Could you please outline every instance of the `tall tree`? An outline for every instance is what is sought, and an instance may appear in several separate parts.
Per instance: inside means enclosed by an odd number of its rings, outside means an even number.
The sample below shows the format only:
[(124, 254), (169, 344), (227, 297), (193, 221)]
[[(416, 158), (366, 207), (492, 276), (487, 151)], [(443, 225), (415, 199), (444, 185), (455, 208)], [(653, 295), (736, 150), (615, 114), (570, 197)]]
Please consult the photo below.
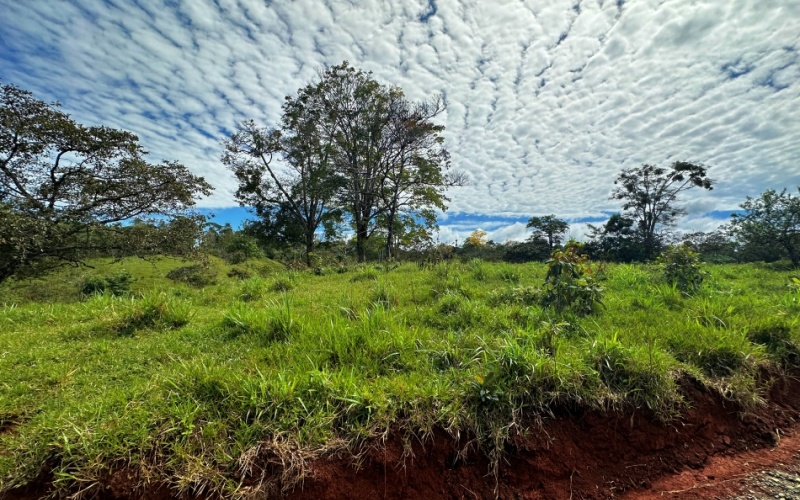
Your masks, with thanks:
[(443, 127), (432, 124), (430, 120), (443, 110), (443, 102), (435, 100), (427, 103), (413, 103), (405, 98), (401, 89), (380, 84), (369, 73), (355, 69), (346, 62), (322, 72), (319, 79), (300, 90), (297, 100), (307, 113), (316, 117), (320, 140), (331, 145), (335, 159), (335, 167), (344, 184), (337, 194), (340, 204), (348, 213), (355, 232), (358, 259), (363, 262), (366, 257), (366, 243), (372, 234), (383, 226), (388, 230), (387, 246), (391, 247), (397, 222), (403, 213), (414, 213), (424, 218), (430, 216), (433, 209), (445, 210), (444, 189), (452, 178), (443, 173), (449, 166), (449, 159), (441, 137)]
[(551, 214), (543, 216), (534, 216), (528, 222), (526, 227), (534, 230), (531, 239), (543, 238), (547, 241), (549, 249), (551, 253), (555, 246), (560, 245), (562, 237), (566, 234), (569, 229), (569, 224), (565, 221)]
[(745, 245), (751, 243), (782, 248), (795, 267), (800, 266), (800, 196), (794, 196), (785, 189), (780, 192), (771, 189), (764, 192), (757, 198), (747, 197), (746, 201), (740, 205), (745, 213), (732, 215), (731, 227), (734, 234)]
[[(411, 229), (408, 225), (432, 229), (436, 224), (435, 209), (445, 210), (448, 199), (445, 195), (446, 188), (467, 185), (466, 175), (461, 171), (447, 172), (450, 168), (449, 153), (444, 147), (443, 126), (436, 125), (430, 121), (446, 109), (446, 103), (439, 96), (430, 100), (414, 103), (407, 101), (391, 124), (388, 132), (393, 138), (385, 185), (383, 190), (386, 209), (386, 255), (391, 258), (397, 230)], [(397, 226), (401, 220), (407, 223)]]
[(330, 137), (326, 138), (317, 133), (318, 117), (298, 99), (287, 97), (283, 107), (281, 129), (269, 129), (256, 125), (254, 121), (243, 122), (225, 144), (226, 150), (222, 158), (223, 163), (231, 169), (239, 181), (236, 197), (241, 205), (254, 208), (260, 218), (267, 220), (279, 210), (289, 214), (303, 232), (305, 247), (306, 261), (310, 266), (316, 232), (327, 219), (339, 217), (339, 212), (334, 205), (334, 198), (340, 185), (340, 178), (333, 169), (333, 151)]
[(688, 162), (677, 161), (667, 168), (645, 164), (641, 167), (623, 170), (615, 181), (616, 187), (612, 193), (611, 199), (622, 200), (625, 214), (636, 222), (637, 228), (642, 238), (646, 259), (654, 258), (660, 243), (656, 231), (659, 226), (666, 227), (674, 224), (675, 220), (686, 213), (684, 209), (677, 205), (677, 198), (683, 192), (693, 188), (712, 189), (714, 181), (707, 177), (706, 167)]
[[(97, 250), (112, 239), (96, 237), (98, 228), (109, 227), (124, 221), (156, 215), (170, 217), (185, 215), (199, 194), (210, 194), (212, 188), (203, 178), (192, 175), (186, 167), (173, 160), (154, 165), (145, 160), (145, 153), (134, 134), (101, 126), (88, 127), (77, 123), (52, 104), (35, 99), (31, 93), (12, 85), (3, 85), (0, 97), (0, 249), (0, 283), (22, 269), (42, 268), (43, 263), (82, 262), (89, 248)], [(139, 241), (127, 241), (127, 245), (136, 246)]]

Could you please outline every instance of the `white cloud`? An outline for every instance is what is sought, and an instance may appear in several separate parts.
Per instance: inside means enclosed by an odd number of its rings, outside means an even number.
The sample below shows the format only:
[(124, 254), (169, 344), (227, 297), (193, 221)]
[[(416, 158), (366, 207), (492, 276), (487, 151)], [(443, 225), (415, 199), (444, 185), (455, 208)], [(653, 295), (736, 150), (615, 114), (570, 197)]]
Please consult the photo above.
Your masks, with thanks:
[[(706, 163), (718, 184), (714, 191), (693, 194), (687, 206), (696, 225), (705, 211), (735, 209), (746, 195), (800, 183), (796, 160), (800, 155), (800, 30), (800, 3), (793, 0), (771, 2), (609, 1), (537, 0), (509, 3), (468, 0), (438, 0), (433, 14), (427, 1), (249, 0), (158, 2), (97, 2), (89, 0), (0, 0), (0, 78), (34, 91), (41, 99), (58, 100), (79, 121), (135, 131), (155, 159), (178, 159), (219, 187), (203, 206), (233, 206), (234, 179), (219, 163), (220, 141), (244, 118), (273, 123), (278, 119), (283, 98), (309, 81), (320, 67), (347, 59), (387, 83), (399, 85), (414, 99), (444, 91), (450, 103), (444, 123), (454, 166), (467, 172), (473, 184), (451, 192), (453, 212), (515, 217), (552, 212), (566, 218), (588, 217), (619, 209), (608, 197), (620, 168), (682, 159)], [(525, 237), (515, 224), (490, 229), (494, 240)], [(442, 235), (462, 238), (475, 229), (443, 228)]]

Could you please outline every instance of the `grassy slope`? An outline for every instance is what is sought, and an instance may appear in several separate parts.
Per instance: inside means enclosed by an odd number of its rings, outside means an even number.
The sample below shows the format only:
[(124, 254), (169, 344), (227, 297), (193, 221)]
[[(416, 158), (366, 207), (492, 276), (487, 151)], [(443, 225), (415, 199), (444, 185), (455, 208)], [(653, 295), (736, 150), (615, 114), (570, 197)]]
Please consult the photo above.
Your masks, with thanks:
[[(674, 379), (687, 372), (744, 405), (759, 404), (762, 389), (755, 382), (759, 366), (798, 362), (800, 295), (787, 287), (789, 273), (755, 266), (714, 266), (700, 294), (689, 298), (660, 282), (655, 268), (621, 265), (607, 268), (605, 309), (588, 317), (555, 316), (530, 301), (546, 272), (542, 265), (449, 264), (427, 271), (408, 264), (387, 272), (370, 269), (323, 276), (288, 272), (240, 281), (225, 278), (225, 266), (218, 261), (220, 284), (201, 290), (172, 285), (162, 277), (166, 269), (181, 263), (163, 261), (149, 271), (126, 267), (139, 278), (137, 298), (96, 297), (83, 302), (21, 305), (0, 309), (0, 430), (0, 486), (0, 490), (31, 480), (46, 466), (56, 469), (56, 479), (65, 486), (90, 485), (107, 467), (128, 464), (172, 481), (175, 487), (234, 492), (251, 458), (272, 452), (296, 461), (326, 448), (353, 446), (391, 427), (421, 434), (435, 426), (476, 433), (486, 450), (497, 449), (520, 420), (562, 403), (604, 408), (626, 405), (651, 408), (661, 419), (672, 417), (682, 404)], [(36, 287), (77, 289), (75, 274), (53, 275)], [(32, 294), (19, 287), (5, 294)]]

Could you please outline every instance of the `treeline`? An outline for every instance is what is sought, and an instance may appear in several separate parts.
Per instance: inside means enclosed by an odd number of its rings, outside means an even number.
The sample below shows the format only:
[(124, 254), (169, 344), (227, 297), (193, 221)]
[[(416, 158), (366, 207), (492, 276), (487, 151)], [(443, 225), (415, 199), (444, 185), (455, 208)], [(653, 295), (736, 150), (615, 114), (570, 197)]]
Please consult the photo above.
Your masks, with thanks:
[[(193, 255), (204, 251), (232, 261), (262, 255), (314, 267), (350, 261), (401, 259), (436, 260), (458, 257), (519, 262), (547, 259), (562, 243), (569, 224), (555, 215), (533, 216), (528, 223), (534, 234), (527, 241), (494, 244), (477, 232), (461, 246), (437, 244), (434, 239), (437, 228), (436, 214), (447, 209), (447, 189), (467, 184), (464, 173), (451, 170), (449, 153), (444, 145), (444, 127), (434, 122), (447, 108), (441, 96), (418, 102), (407, 98), (400, 88), (379, 83), (369, 74), (344, 63), (329, 69), (285, 100), (279, 123), (262, 125), (253, 120), (243, 121), (227, 140), (221, 161), (238, 179), (237, 201), (256, 215), (239, 231), (211, 224), (193, 210), (197, 197), (210, 194), (214, 188), (177, 161), (150, 162), (136, 135), (126, 131), (78, 124), (55, 103), (40, 102), (29, 92), (12, 85), (2, 85), (0, 97), (0, 280), (39, 274), (64, 264), (78, 265), (95, 256)], [(678, 161), (667, 167), (648, 165), (620, 171), (610, 197), (621, 202), (621, 210), (601, 226), (592, 227), (585, 249), (595, 259), (627, 262), (653, 260), (667, 246), (684, 240), (707, 259), (721, 262), (787, 259), (800, 266), (800, 199), (787, 191), (770, 190), (744, 202), (727, 227), (713, 233), (676, 236), (675, 223), (685, 212), (678, 202), (688, 191), (711, 190), (714, 184), (703, 165)]]

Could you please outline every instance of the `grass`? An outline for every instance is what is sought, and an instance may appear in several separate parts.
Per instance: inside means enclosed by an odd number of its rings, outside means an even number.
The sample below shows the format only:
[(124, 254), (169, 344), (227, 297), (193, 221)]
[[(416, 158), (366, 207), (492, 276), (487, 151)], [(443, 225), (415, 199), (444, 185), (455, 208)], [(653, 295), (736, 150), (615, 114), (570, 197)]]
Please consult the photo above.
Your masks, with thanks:
[(427, 270), (407, 263), (390, 270), (367, 266), (340, 273), (260, 271), (257, 263), (248, 279), (215, 260), (216, 284), (201, 289), (171, 282), (164, 274), (187, 263), (165, 259), (154, 263), (97, 261), (93, 272), (111, 274), (120, 265), (135, 277), (131, 296), (98, 295), (79, 300), (80, 273), (68, 269), (34, 282), (10, 283), (0, 288), (4, 303), (0, 318), (0, 491), (32, 481), (48, 469), (63, 490), (91, 489), (109, 468), (131, 466), (144, 478), (161, 478), (180, 491), (240, 495), (243, 474), (259, 474), (258, 461), (274, 455), (285, 461), (287, 478), (301, 479), (304, 461), (331, 450), (357, 452), (361, 443), (392, 430), (422, 436), (437, 428), (472, 436), (497, 465), (506, 441), (542, 416), (564, 406), (601, 410), (639, 408), (664, 421), (677, 416), (684, 404), (676, 382), (688, 376), (746, 407), (761, 403), (760, 369), (785, 370), (800, 364), (800, 307), (786, 271), (751, 265), (705, 265), (709, 274), (698, 292), (690, 296), (663, 282), (654, 266), (608, 265), (600, 282), (605, 307), (585, 316), (541, 307), (541, 289), (546, 271), (543, 264), (444, 263)]

